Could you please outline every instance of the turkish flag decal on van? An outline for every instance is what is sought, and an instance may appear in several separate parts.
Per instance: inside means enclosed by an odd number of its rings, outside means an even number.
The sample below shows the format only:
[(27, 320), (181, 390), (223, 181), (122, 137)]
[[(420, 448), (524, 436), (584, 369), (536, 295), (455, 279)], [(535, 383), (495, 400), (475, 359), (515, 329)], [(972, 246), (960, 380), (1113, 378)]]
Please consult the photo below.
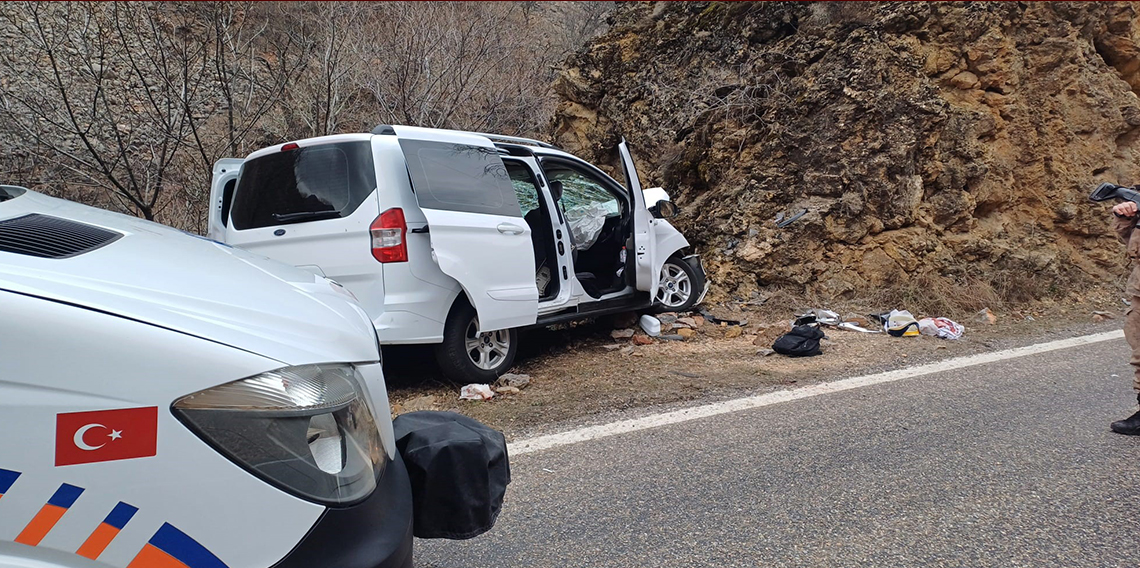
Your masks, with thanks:
[(157, 451), (157, 433), (158, 407), (134, 408), (57, 414), (55, 466), (59, 466), (156, 456)]

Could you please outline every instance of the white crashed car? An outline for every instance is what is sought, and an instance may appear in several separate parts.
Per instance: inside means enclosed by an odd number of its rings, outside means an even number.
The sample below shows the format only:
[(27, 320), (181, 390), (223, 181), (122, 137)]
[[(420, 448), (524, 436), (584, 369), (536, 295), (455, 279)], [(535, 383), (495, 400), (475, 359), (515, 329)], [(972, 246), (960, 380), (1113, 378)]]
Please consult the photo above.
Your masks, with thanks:
[(160, 225), (68, 202), (11, 186), (0, 186), (0, 431), (0, 567), (70, 567), (305, 568), (323, 566), (371, 568), (412, 566), (412, 501), (408, 475), (396, 450), (374, 325), (348, 292), (328, 279)]
[(383, 125), (368, 133), (345, 134), (308, 139), (260, 149), (243, 159), (224, 159), (215, 164), (209, 216), (209, 237), (334, 278), (353, 292), (371, 317), (383, 344), (434, 344), (440, 368), (455, 381), (488, 383), (511, 367), (518, 349), (518, 328), (555, 324), (632, 310), (688, 310), (700, 301), (706, 291), (706, 277), (698, 256), (688, 253), (689, 242), (669, 221), (678, 211), (662, 188), (643, 189), (626, 143), (617, 146), (624, 175), (621, 183), (584, 160), (541, 141), (492, 134)]

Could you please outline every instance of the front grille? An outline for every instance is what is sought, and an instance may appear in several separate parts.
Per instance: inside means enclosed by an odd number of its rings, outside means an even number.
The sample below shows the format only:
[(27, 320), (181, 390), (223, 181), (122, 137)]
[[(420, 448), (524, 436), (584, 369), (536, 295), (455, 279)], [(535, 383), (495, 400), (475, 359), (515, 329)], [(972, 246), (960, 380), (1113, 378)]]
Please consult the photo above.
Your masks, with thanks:
[(19, 217), (0, 221), (0, 251), (36, 257), (57, 259), (70, 257), (89, 252), (117, 240), (122, 234), (93, 226), (69, 220), (41, 214), (30, 214)]

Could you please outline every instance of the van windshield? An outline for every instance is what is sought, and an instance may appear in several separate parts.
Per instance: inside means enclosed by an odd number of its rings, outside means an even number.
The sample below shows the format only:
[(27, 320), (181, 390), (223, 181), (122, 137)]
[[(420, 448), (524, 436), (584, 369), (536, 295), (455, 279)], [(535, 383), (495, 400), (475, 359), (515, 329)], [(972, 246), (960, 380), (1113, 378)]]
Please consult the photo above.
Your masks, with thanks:
[(352, 214), (376, 187), (374, 168), (370, 141), (354, 141), (303, 147), (264, 156), (244, 162), (235, 192), (231, 212), (232, 227), (239, 230), (302, 222), (345, 217)]

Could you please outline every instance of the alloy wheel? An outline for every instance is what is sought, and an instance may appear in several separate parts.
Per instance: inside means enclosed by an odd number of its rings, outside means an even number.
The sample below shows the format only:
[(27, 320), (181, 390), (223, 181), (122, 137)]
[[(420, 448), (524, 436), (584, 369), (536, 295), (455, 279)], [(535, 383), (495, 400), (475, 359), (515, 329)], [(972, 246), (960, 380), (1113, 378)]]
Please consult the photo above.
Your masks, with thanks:
[(466, 351), (473, 364), (481, 370), (495, 370), (504, 362), (510, 349), (510, 330), (499, 330), (484, 332), (478, 332), (478, 321), (475, 317), (468, 326), (465, 336), (465, 343)]
[(688, 275), (681, 267), (671, 263), (666, 263), (662, 267), (656, 301), (663, 306), (671, 309), (684, 305), (692, 295), (692, 282)]

